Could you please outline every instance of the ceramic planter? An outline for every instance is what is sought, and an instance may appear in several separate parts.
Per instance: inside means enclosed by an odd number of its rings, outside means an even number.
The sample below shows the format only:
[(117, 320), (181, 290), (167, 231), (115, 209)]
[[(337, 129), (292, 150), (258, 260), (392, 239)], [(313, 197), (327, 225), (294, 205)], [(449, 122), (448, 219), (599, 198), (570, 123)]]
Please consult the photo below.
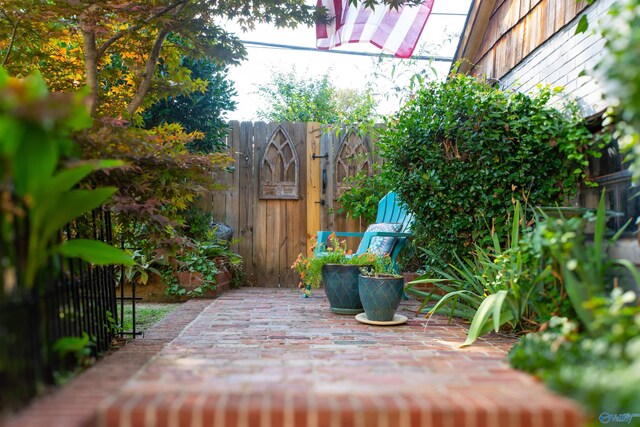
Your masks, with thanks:
[(360, 273), (360, 267), (355, 265), (333, 264), (325, 264), (322, 268), (322, 278), (324, 289), (330, 304), (330, 310), (337, 314), (353, 315), (363, 312), (363, 307), (359, 296), (358, 283), (358, 277)]
[(368, 320), (385, 322), (393, 319), (402, 297), (404, 285), (404, 279), (402, 276), (398, 277), (370, 277), (360, 275), (358, 279), (358, 288), (361, 301)]

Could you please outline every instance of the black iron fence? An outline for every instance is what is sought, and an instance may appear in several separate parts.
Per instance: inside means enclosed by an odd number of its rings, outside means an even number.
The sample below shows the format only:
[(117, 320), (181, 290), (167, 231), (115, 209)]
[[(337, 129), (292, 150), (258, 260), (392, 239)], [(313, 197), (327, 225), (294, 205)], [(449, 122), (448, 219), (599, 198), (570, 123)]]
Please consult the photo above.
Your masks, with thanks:
[[(0, 291), (0, 410), (34, 396), (43, 385), (54, 383), (57, 374), (70, 372), (110, 348), (113, 339), (119, 332), (116, 289), (116, 272), (114, 267), (93, 266), (81, 261), (56, 257), (51, 259), (48, 269), (40, 274), (34, 288), (28, 289), (19, 283), (20, 273), (14, 268), (1, 268), (4, 276), (5, 289)], [(112, 236), (110, 212), (99, 209), (68, 225), (61, 233), (62, 239), (89, 238), (111, 243)], [(14, 235), (24, 238), (28, 233), (18, 233)], [(13, 289), (6, 289), (8, 283), (13, 283)], [(16, 248), (22, 244), (16, 241)]]

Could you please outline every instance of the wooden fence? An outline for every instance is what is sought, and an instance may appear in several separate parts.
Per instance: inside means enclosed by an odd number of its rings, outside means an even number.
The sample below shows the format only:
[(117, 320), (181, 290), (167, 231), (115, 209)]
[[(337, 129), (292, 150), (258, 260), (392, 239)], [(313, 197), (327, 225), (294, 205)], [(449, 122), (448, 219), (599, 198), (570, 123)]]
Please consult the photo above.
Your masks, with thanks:
[[(324, 132), (317, 123), (273, 123), (232, 121), (227, 139), (230, 154), (236, 161), (233, 171), (217, 178), (227, 189), (209, 194), (204, 207), (214, 213), (215, 218), (234, 228), (234, 238), (239, 240), (233, 247), (244, 259), (248, 284), (255, 286), (278, 287), (295, 287), (299, 281), (298, 273), (289, 269), (300, 252), (306, 253), (311, 239), (319, 230), (362, 231), (367, 225), (333, 213), (336, 197), (343, 187), (343, 180), (363, 169), (370, 171), (375, 158), (372, 154), (372, 141), (367, 135), (363, 137), (353, 132)], [(357, 241), (349, 241), (350, 247), (357, 245)]]

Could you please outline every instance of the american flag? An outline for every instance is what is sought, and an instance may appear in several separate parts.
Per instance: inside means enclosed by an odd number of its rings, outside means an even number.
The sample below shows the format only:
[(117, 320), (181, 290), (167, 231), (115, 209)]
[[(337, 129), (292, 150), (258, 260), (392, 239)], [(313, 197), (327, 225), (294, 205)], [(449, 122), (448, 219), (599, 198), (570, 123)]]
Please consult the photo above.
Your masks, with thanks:
[(349, 0), (317, 0), (317, 6), (327, 8), (330, 21), (325, 24), (318, 23), (316, 27), (316, 45), (318, 49), (327, 50), (348, 43), (370, 42), (379, 48), (400, 58), (407, 58), (411, 57), (433, 7), (434, 0), (425, 0), (421, 4), (401, 6), (396, 10), (384, 5), (378, 5), (375, 9), (367, 8), (363, 5), (349, 5)]

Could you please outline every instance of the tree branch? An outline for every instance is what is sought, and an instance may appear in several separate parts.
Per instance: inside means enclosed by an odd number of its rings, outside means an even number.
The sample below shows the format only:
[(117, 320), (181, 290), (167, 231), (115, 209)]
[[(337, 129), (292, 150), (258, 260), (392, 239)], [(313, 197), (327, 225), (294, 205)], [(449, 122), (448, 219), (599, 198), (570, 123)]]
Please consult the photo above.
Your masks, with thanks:
[(180, 10), (187, 2), (187, 0), (181, 0), (172, 5), (166, 7), (155, 14), (150, 16), (141, 23), (127, 28), (127, 29), (116, 33), (104, 42), (97, 51), (97, 56), (99, 60), (106, 53), (107, 49), (117, 41), (125, 36), (134, 32), (138, 30), (146, 25), (150, 22), (166, 14), (172, 10), (179, 8), (176, 12)]
[(151, 86), (151, 83), (155, 73), (155, 69), (160, 53), (163, 44), (170, 31), (169, 29), (165, 27), (158, 33), (152, 49), (145, 65), (145, 70), (142, 76), (142, 80), (133, 98), (127, 107), (127, 111), (131, 117), (136, 111), (141, 105)]
[[(5, 55), (1, 64), (0, 65), (4, 67), (8, 60), (14, 44), (17, 31), (19, 25), (22, 19), (22, 17), (20, 17), (15, 24), (12, 24), (13, 26), (7, 51)], [(11, 23), (11, 20), (8, 21)], [(7, 18), (8, 20), (8, 15)]]

